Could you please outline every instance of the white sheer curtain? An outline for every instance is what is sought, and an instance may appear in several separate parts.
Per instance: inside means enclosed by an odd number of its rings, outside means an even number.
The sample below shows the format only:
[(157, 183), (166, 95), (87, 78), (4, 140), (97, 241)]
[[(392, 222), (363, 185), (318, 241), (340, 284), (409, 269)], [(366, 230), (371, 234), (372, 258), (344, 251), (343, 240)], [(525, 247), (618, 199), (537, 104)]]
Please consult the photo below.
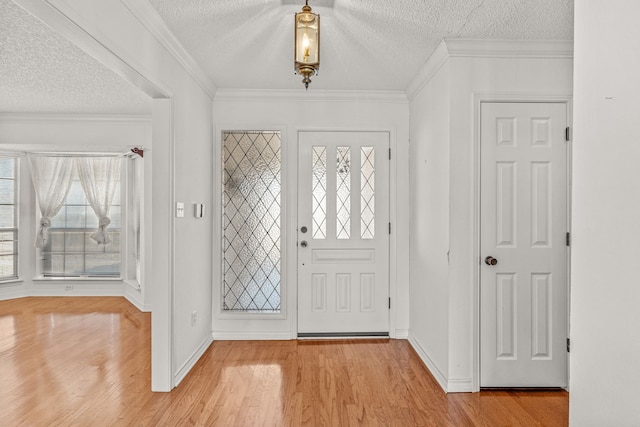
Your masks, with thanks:
[(35, 246), (38, 248), (43, 248), (47, 242), (48, 236), (48, 230), (51, 224), (50, 218), (57, 214), (65, 199), (70, 187), (74, 174), (74, 164), (73, 159), (61, 157), (50, 157), (28, 156), (30, 168), (30, 172), (41, 214), (40, 225), (36, 235)]
[(120, 178), (122, 158), (108, 157), (110, 158), (75, 158), (79, 177), (87, 199), (99, 219), (99, 226), (97, 231), (90, 236), (95, 241), (99, 244), (107, 245), (111, 241), (106, 230), (111, 221), (108, 215)]

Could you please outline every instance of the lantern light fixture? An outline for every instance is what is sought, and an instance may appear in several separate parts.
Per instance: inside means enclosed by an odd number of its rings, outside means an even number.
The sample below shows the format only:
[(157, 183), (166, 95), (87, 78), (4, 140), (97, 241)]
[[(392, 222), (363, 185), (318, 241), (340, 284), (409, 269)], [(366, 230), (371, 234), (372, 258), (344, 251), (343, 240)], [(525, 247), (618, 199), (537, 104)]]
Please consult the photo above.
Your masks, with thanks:
[(294, 65), (295, 73), (303, 76), (303, 81), (306, 90), (311, 82), (310, 76), (318, 74), (320, 62), (320, 16), (314, 13), (306, 0), (301, 12), (295, 14), (294, 49)]

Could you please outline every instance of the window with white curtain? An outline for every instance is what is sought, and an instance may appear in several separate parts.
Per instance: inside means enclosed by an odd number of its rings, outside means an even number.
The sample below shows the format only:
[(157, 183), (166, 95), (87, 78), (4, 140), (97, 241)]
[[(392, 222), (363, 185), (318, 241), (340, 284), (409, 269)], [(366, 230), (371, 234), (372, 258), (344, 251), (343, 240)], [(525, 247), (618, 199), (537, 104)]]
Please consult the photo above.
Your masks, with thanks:
[(120, 277), (121, 273), (121, 194), (121, 184), (119, 180), (109, 213), (110, 224), (107, 229), (111, 241), (106, 244), (98, 244), (90, 236), (95, 233), (100, 221), (90, 204), (80, 182), (80, 178), (76, 175), (73, 180), (70, 189), (60, 210), (51, 220), (51, 226), (49, 230), (49, 237), (41, 253), (42, 257), (41, 269), (43, 277)]
[(4, 281), (14, 279), (18, 277), (18, 273), (17, 269), (18, 259), (17, 247), (18, 243), (17, 214), (17, 209), (16, 205), (17, 195), (16, 175), (17, 163), (16, 158), (0, 157), (0, 281)]

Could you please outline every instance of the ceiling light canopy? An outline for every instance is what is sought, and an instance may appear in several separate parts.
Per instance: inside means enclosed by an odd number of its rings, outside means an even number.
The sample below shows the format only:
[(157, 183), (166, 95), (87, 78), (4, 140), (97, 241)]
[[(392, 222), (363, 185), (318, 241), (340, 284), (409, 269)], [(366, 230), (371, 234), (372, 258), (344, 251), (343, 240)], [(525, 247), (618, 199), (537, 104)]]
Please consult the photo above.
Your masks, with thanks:
[(300, 12), (295, 14), (294, 51), (294, 61), (295, 73), (304, 77), (302, 81), (307, 89), (311, 81), (310, 76), (317, 75), (320, 63), (320, 15), (313, 13), (307, 1)]

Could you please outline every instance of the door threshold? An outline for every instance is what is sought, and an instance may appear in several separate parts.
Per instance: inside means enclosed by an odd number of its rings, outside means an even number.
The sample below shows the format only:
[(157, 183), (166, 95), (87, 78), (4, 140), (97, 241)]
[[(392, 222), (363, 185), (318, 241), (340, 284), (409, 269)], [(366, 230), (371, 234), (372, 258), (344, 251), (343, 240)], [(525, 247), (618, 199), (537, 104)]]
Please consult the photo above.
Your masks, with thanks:
[(523, 391), (526, 392), (552, 392), (567, 391), (566, 388), (559, 386), (499, 386), (494, 387), (481, 387), (479, 391), (496, 391), (519, 392)]
[(389, 338), (389, 332), (339, 332), (335, 333), (333, 332), (329, 332), (321, 333), (315, 332), (313, 333), (298, 333), (297, 336), (298, 339), (359, 339), (382, 338)]

